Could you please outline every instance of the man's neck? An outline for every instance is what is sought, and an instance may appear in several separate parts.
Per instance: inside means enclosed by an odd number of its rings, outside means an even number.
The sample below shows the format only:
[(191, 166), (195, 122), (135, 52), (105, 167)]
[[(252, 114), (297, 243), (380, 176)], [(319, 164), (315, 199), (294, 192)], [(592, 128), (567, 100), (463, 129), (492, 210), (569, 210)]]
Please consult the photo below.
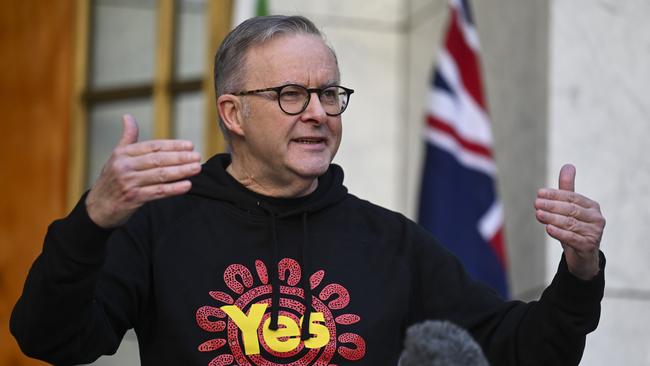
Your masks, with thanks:
[(254, 192), (268, 197), (287, 198), (292, 198), (305, 196), (315, 191), (318, 185), (318, 178), (313, 178), (305, 179), (299, 178), (283, 181), (275, 180), (271, 178), (253, 174), (240, 164), (233, 158), (232, 163), (225, 169), (231, 176), (246, 188)]

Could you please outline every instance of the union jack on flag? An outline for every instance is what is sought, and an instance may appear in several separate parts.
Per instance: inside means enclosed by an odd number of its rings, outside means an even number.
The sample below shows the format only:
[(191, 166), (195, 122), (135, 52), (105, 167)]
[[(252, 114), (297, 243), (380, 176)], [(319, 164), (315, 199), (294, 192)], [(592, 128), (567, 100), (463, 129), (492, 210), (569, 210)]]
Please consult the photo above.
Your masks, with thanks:
[(503, 213), (502, 206), (496, 194), (495, 183), (496, 168), (492, 152), (493, 139), (482, 86), (479, 63), (479, 42), (468, 0), (450, 0), (450, 18), (443, 48), (439, 52), (427, 101), (426, 126), (425, 130), (426, 152), (420, 198), (419, 223), (430, 231), (460, 259), (471, 276), (490, 285), (504, 298), (508, 298), (508, 291), (506, 271), (507, 263), (503, 232)]

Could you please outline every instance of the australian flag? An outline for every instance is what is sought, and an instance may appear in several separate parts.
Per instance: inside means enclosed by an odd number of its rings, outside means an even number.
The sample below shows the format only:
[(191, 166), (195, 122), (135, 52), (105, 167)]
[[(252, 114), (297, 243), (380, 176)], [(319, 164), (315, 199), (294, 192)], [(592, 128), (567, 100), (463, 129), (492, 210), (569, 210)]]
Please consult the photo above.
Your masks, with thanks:
[(502, 206), (496, 194), (495, 180), (496, 170), (492, 152), (493, 139), (482, 86), (479, 61), (479, 43), (468, 0), (450, 0), (450, 18), (443, 48), (439, 52), (428, 95), (425, 132), (426, 152), (420, 198), (419, 223), (430, 231), (462, 261), (466, 269), (474, 278), (490, 285), (504, 298), (509, 297), (506, 274), (507, 262), (503, 232), (503, 213)]

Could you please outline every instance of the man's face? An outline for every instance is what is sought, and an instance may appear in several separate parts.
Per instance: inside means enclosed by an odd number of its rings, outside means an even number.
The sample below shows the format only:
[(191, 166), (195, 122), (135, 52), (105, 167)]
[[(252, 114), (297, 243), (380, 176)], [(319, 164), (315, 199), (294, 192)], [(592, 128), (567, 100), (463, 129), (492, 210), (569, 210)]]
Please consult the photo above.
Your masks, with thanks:
[[(310, 101), (305, 111), (297, 115), (288, 115), (280, 109), (275, 91), (261, 94), (241, 97), (248, 108), (244, 114), (242, 124), (244, 147), (237, 152), (247, 172), (255, 178), (270, 179), (275, 183), (290, 182), (296, 179), (310, 179), (324, 174), (337, 151), (340, 143), (342, 130), (340, 116), (333, 117), (326, 114), (316, 93), (311, 94)], [(277, 37), (262, 45), (253, 48), (247, 53), (245, 90), (250, 90), (281, 86), (287, 84), (297, 84), (310, 88), (321, 88), (339, 83), (339, 72), (333, 55), (320, 38), (312, 35), (289, 35)]]

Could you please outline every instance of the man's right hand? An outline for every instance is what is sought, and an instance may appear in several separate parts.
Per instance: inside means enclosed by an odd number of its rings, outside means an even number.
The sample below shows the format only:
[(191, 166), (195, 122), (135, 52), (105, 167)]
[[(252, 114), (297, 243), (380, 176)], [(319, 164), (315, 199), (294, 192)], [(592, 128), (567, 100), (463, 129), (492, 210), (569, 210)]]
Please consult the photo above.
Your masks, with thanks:
[(201, 169), (199, 152), (194, 152), (192, 142), (183, 140), (155, 140), (138, 142), (138, 127), (134, 118), (128, 114), (122, 118), (123, 131), (120, 141), (103, 167), (99, 177), (88, 194), (85, 202), (88, 214), (92, 221), (102, 228), (111, 228), (123, 225), (135, 211), (146, 202), (188, 192), (192, 186), (188, 178), (199, 173)]

